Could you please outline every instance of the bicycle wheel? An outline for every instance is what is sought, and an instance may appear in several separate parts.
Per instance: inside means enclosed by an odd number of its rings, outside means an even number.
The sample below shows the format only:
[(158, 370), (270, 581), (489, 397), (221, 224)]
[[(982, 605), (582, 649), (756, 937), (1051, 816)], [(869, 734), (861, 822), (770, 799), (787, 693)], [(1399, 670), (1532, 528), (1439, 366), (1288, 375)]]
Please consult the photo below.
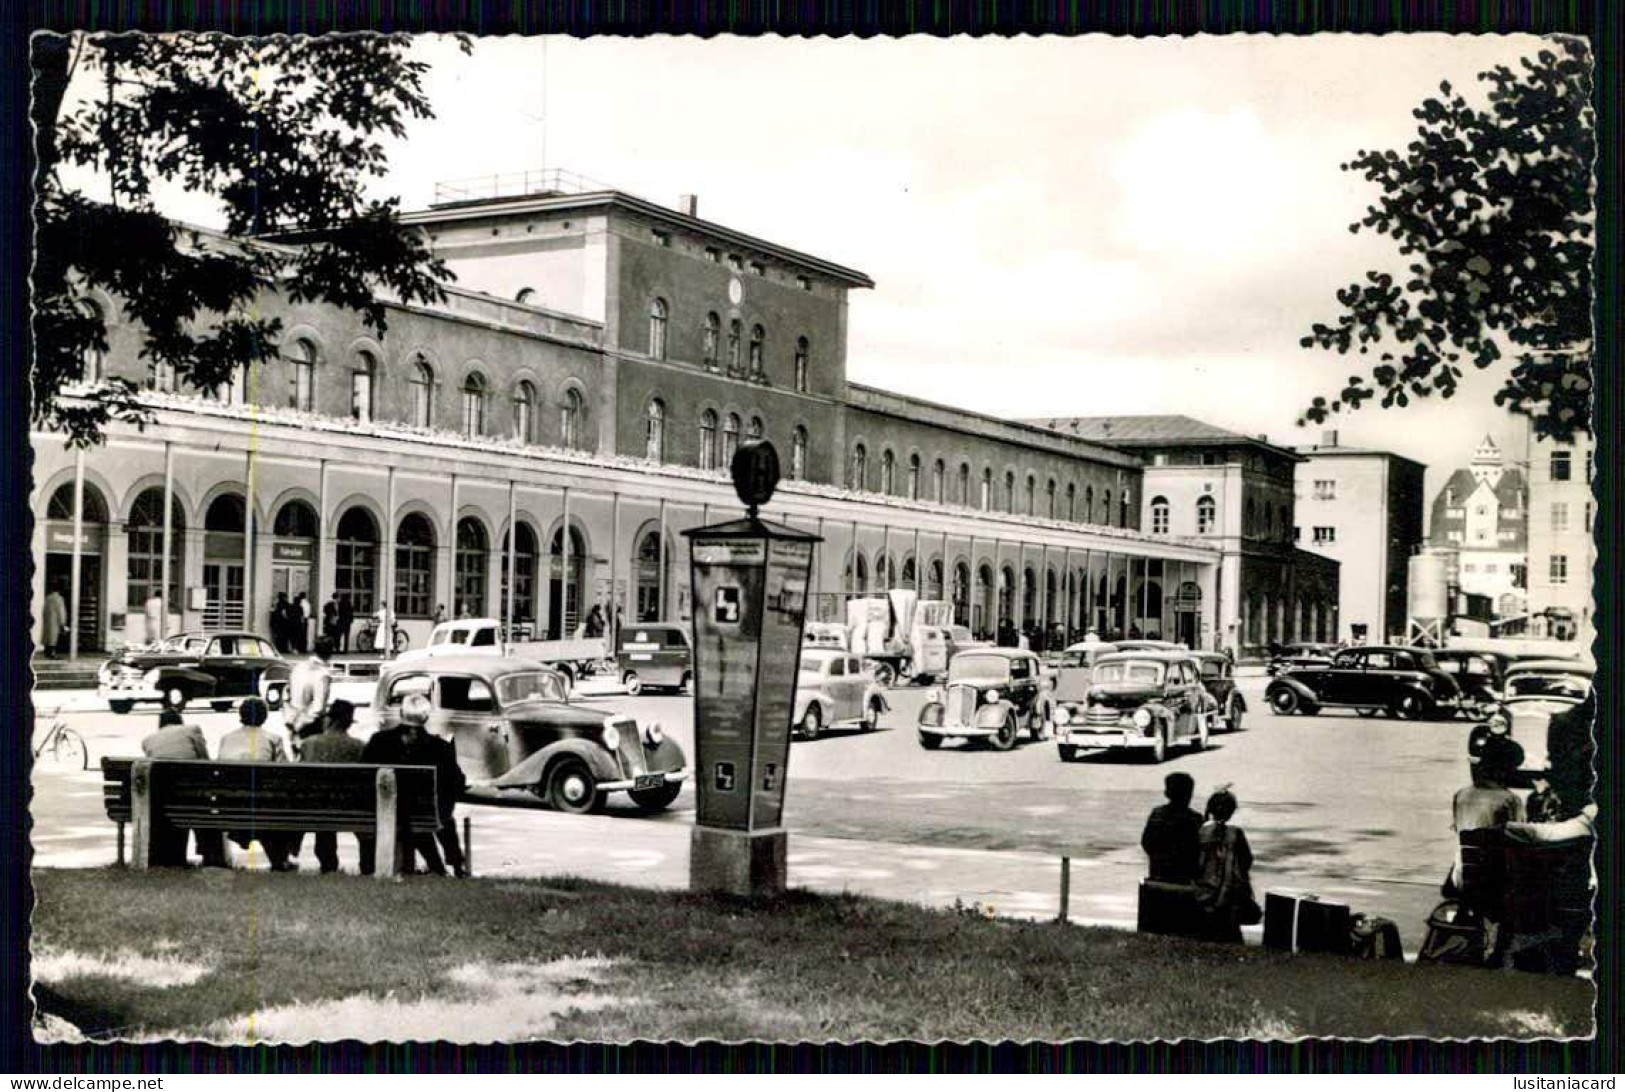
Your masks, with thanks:
[(88, 769), (88, 752), (82, 737), (71, 729), (61, 728), (56, 734), (51, 747), (53, 761), (60, 764), (70, 764), (81, 770)]

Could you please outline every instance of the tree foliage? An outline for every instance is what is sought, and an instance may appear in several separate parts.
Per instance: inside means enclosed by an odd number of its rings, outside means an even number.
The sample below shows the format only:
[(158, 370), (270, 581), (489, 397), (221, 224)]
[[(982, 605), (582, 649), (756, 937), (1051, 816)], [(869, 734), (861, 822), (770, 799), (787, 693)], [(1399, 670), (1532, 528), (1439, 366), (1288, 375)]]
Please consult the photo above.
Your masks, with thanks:
[(1404, 151), (1362, 151), (1342, 169), (1361, 172), (1383, 195), (1349, 231), (1370, 230), (1391, 237), (1409, 261), (1405, 278), (1376, 270), (1336, 293), (1343, 312), (1332, 325), (1316, 323), (1301, 345), (1378, 358), (1368, 375), (1352, 375), (1337, 400), (1315, 399), (1300, 421), (1324, 422), (1331, 414), (1359, 407), (1380, 394), (1382, 406), (1406, 405), (1412, 397), (1453, 396), (1466, 363), (1483, 370), (1511, 356), (1511, 366), (1496, 403), (1529, 415), (1538, 434), (1565, 440), (1590, 429), (1595, 136), (1590, 56), (1584, 41), (1567, 38), (1521, 62), (1521, 72), (1501, 65), (1477, 77), (1487, 86), (1486, 105), (1473, 105), (1447, 82), (1413, 112), (1419, 129)]
[[(426, 65), (410, 59), (405, 36), (334, 35), (311, 38), (233, 38), (216, 35), (41, 36), (33, 41), (35, 151), (34, 424), (64, 433), (74, 445), (95, 444), (110, 420), (147, 421), (136, 384), (122, 378), (104, 379), (82, 399), (63, 400), (63, 388), (80, 380), (86, 353), (108, 350), (104, 317), (81, 302), (92, 288), (106, 291), (142, 329), (142, 358), (198, 390), (211, 390), (277, 353), (281, 321), (254, 313), (253, 300), (263, 292), (279, 291), (295, 302), (320, 301), (360, 312), (368, 326), (382, 335), (386, 324), (380, 290), (406, 301), (437, 302), (451, 273), (398, 218), (398, 202), (367, 197), (367, 182), (386, 173), (383, 137), (401, 137), (409, 121), (433, 116), (421, 86)], [(217, 199), (226, 218), (223, 236), (178, 226), (157, 211), (154, 190), (166, 184)], [(298, 246), (267, 246), (256, 239), (267, 234), (299, 237)], [(76, 187), (64, 178), (66, 165), (96, 182)]]

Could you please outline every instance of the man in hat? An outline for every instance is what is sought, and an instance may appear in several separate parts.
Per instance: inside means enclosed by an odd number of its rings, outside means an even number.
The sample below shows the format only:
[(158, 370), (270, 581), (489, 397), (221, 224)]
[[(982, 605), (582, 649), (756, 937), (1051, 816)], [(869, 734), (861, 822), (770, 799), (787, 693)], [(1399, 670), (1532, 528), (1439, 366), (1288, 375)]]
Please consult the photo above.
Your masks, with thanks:
[[(363, 761), (364, 745), (348, 733), (354, 719), (354, 705), (348, 701), (339, 698), (331, 703), (318, 733), (304, 740), (298, 760), (307, 763), (359, 763)], [(330, 873), (339, 870), (336, 832), (324, 831), (314, 834), (315, 853), (321, 872)], [(358, 833), (357, 838), (363, 860), (370, 856), (372, 837)]]

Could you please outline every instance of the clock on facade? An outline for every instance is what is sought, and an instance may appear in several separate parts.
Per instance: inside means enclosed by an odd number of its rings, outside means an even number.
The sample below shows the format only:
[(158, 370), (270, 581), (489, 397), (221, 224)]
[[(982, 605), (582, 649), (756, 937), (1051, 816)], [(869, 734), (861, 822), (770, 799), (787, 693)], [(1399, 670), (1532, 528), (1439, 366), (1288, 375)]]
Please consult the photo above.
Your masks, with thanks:
[(731, 304), (737, 306), (742, 302), (743, 296), (743, 285), (739, 278), (735, 277), (730, 279), (728, 287), (728, 294)]

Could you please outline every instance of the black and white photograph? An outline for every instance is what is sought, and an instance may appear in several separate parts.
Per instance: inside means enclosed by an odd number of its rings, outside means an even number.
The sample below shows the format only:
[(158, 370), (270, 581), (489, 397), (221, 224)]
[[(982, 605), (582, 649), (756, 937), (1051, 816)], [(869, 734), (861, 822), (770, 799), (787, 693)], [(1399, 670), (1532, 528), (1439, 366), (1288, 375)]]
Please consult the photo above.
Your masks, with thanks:
[(32, 704), (28, 968), (37, 1043), (759, 1043), (1587, 1040), (1597, 1034), (1597, 811), (1596, 480), (1612, 460), (1593, 426), (1596, 74), (1585, 38), (1516, 34), (821, 39), (337, 34), (271, 37), (77, 32), (32, 37), (33, 237), (30, 551)]

